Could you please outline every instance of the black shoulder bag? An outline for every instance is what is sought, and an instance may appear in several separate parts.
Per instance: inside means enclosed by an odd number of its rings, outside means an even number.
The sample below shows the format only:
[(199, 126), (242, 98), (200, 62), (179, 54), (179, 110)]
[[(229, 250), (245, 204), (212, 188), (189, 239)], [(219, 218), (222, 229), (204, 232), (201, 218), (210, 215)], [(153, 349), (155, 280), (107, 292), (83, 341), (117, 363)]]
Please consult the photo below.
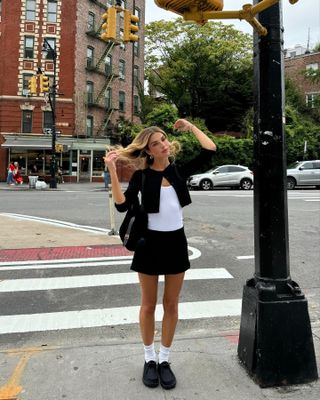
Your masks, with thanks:
[(119, 234), (124, 246), (131, 251), (135, 251), (138, 245), (144, 241), (144, 237), (147, 229), (147, 214), (144, 209), (142, 201), (144, 190), (145, 174), (142, 170), (141, 195), (141, 205), (139, 200), (131, 205), (127, 212), (125, 217), (119, 229)]

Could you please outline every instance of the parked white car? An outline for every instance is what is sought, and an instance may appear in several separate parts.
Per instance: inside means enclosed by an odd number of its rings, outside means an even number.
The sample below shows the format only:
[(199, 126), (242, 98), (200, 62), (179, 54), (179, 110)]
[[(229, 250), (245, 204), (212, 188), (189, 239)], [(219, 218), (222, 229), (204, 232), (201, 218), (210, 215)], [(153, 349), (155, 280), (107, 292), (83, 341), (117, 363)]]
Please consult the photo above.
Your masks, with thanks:
[(295, 186), (315, 186), (320, 189), (320, 160), (312, 160), (310, 161), (297, 161), (287, 169), (287, 189), (294, 189)]
[(204, 173), (190, 176), (187, 183), (189, 188), (199, 189), (206, 190), (211, 190), (215, 187), (237, 187), (246, 190), (250, 190), (253, 185), (253, 173), (248, 167), (240, 165), (224, 165), (210, 170)]

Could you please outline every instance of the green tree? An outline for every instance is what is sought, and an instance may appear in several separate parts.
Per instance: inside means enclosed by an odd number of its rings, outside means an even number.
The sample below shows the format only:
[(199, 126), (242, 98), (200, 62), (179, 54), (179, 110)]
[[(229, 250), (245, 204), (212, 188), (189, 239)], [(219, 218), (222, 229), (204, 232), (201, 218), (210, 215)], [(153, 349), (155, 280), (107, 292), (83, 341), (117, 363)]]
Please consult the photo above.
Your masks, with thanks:
[(178, 18), (174, 21), (161, 21), (153, 22), (146, 26), (146, 74), (152, 86), (165, 95), (167, 99), (177, 107), (179, 115), (205, 119), (207, 126), (213, 131), (239, 129), (243, 115), (252, 104), (252, 42), (251, 37), (236, 30), (233, 26), (215, 22), (211, 22), (201, 27), (183, 23), (182, 19)]

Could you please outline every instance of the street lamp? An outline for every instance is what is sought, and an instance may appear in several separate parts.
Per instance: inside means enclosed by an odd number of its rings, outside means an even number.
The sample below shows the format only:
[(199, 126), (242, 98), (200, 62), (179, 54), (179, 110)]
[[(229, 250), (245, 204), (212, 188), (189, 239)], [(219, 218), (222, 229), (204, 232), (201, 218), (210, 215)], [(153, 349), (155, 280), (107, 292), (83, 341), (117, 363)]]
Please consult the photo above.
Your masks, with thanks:
[(56, 64), (57, 54), (55, 50), (45, 38), (44, 39), (43, 47), (42, 51), (48, 55), (50, 55), (50, 57), (53, 61), (54, 69), (53, 79), (53, 83), (51, 87), (48, 95), (51, 108), (52, 118), (52, 154), (50, 166), (50, 176), (51, 174), (50, 183), (50, 188), (57, 189), (56, 174), (56, 148), (55, 150), (56, 142), (56, 93), (57, 95), (56, 86)]

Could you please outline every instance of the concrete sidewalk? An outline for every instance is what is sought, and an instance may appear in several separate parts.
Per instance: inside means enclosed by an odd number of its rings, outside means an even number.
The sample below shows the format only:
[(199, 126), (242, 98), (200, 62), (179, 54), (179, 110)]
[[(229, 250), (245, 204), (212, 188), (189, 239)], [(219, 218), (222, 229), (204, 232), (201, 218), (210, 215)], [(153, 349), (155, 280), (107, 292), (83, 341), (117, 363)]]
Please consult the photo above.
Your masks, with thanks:
[[(171, 391), (165, 391), (160, 387), (153, 389), (145, 388), (141, 380), (143, 361), (143, 352), (138, 327), (135, 327), (135, 336), (129, 337), (111, 334), (113, 327), (98, 328), (94, 333), (88, 329), (87, 339), (76, 331), (68, 332), (63, 331), (54, 335), (49, 332), (27, 337), (18, 333), (13, 340), (6, 335), (0, 336), (0, 400), (18, 399), (23, 400), (151, 400), (274, 400), (279, 399), (302, 400), (317, 400), (320, 394), (320, 381), (300, 385), (262, 389), (248, 376), (246, 370), (239, 364), (237, 350), (239, 320), (234, 320), (229, 325), (224, 321), (209, 328), (204, 328), (200, 321), (198, 326), (192, 325), (186, 330), (189, 334), (180, 334), (178, 329), (172, 350), (171, 361), (178, 380), (177, 387)], [(91, 254), (93, 248), (95, 252), (110, 251), (124, 251), (118, 237), (49, 225), (43, 223), (26, 221), (0, 215), (1, 232), (0, 237), (1, 244), (0, 255), (11, 254), (11, 260), (24, 253), (28, 259), (40, 258), (31, 254), (54, 254), (60, 249), (66, 248), (66, 256), (71, 256), (67, 249), (78, 249), (79, 254)], [(320, 360), (320, 327), (318, 322), (313, 327), (314, 342), (317, 359)], [(8, 346), (11, 341), (15, 343), (15, 348)], [(156, 349), (160, 345), (157, 338)]]

